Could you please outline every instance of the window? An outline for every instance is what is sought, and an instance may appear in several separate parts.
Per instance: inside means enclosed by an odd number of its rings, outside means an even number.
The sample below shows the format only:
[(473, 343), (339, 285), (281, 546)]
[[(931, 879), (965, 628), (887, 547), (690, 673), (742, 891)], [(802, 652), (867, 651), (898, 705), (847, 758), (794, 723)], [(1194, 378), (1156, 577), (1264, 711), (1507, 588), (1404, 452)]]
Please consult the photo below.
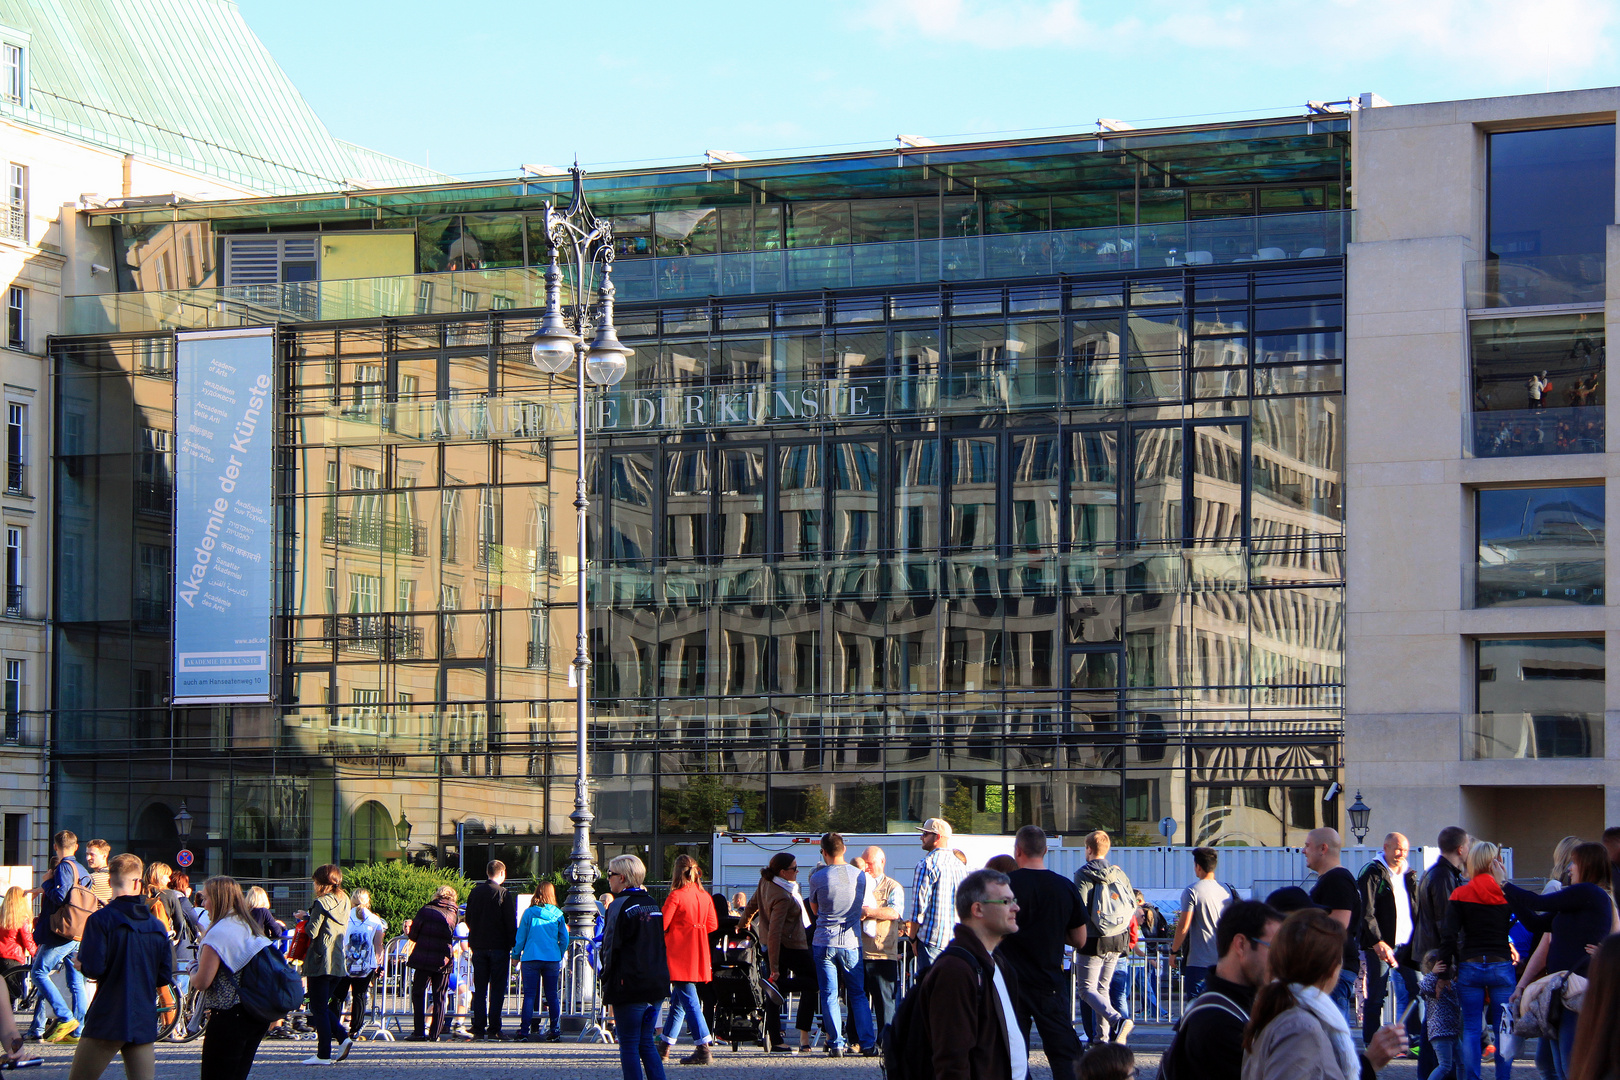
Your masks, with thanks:
[(5, 603), (5, 614), (9, 617), (19, 617), (23, 614), (25, 582), (25, 529), (18, 527), (6, 527), (5, 577), (6, 590)]
[(433, 309), (434, 286), (432, 281), (418, 281), (418, 286), (416, 302), (416, 314), (429, 314)]
[(12, 286), (8, 292), (7, 333), (7, 347), (21, 351), (26, 348), (27, 334), (27, 312), (28, 292), (27, 288)]
[(137, 458), (137, 502), (139, 510), (167, 515), (170, 507), (172, 464), (172, 433), (161, 429), (141, 427), (141, 451)]
[(136, 573), (135, 617), (139, 622), (154, 623), (163, 622), (166, 618), (170, 593), (169, 575), (171, 562), (171, 550), (167, 545), (141, 543), (139, 547), (139, 555)]
[(8, 214), (6, 235), (13, 240), (24, 242), (28, 241), (27, 228), (28, 196), (28, 166), (10, 162), (8, 172)]
[(1489, 254), (1499, 260), (1544, 260), (1549, 267), (1555, 257), (1593, 255), (1600, 258), (1605, 249), (1605, 229), (1615, 221), (1615, 127), (1611, 124), (1527, 131), (1493, 133), (1489, 137)]
[(9, 866), (14, 865), (26, 865), (30, 863), (28, 836), (28, 815), (7, 813), (4, 817), (4, 864)]
[(21, 494), (25, 492), (25, 442), (27, 405), (15, 402), (7, 402), (6, 455), (6, 489), (8, 493)]
[(23, 47), (9, 43), (0, 44), (0, 79), (3, 79), (3, 87), (0, 91), (8, 103), (24, 106), (26, 93), (26, 55)]
[(1603, 637), (1555, 637), (1551, 638), (1483, 640), (1476, 642), (1476, 714), (1465, 727), (1464, 755), (1470, 759), (1574, 757), (1602, 756), (1606, 667)]
[(1490, 457), (1604, 452), (1605, 344), (1604, 314), (1600, 311), (1511, 319), (1477, 319), (1470, 324), (1473, 401), (1472, 442), (1475, 456)]
[(1604, 486), (1481, 489), (1477, 496), (1478, 553), (1475, 607), (1552, 605), (1561, 604), (1598, 605), (1604, 604)]
[(231, 286), (254, 285), (269, 285), (317, 280), (318, 274), (317, 237), (231, 237), (226, 239), (226, 284)]
[(5, 674), (4, 695), (5, 721), (4, 738), (6, 742), (18, 742), (22, 734), (22, 708), (23, 702), (25, 661), (18, 659), (6, 659), (5, 664)]

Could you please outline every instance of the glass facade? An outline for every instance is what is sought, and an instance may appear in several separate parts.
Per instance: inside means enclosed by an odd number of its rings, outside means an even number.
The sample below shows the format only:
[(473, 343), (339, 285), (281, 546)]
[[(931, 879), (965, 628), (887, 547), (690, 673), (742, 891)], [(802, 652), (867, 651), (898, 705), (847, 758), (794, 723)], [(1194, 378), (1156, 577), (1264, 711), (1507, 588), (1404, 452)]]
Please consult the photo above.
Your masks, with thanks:
[[(1343, 493), (1344, 279), (1341, 250), (1289, 232), (1296, 218), (1337, 217), (1344, 177), (1342, 122), (1197, 132), (1175, 144), (1086, 141), (1084, 151), (981, 152), (957, 174), (833, 162), (813, 176), (777, 165), (788, 199), (731, 199), (734, 184), (638, 177), (663, 203), (630, 192), (596, 207), (620, 226), (618, 270), (808, 252), (794, 274), (828, 253), (972, 239), (975, 260), (912, 277), (759, 280), (734, 296), (715, 278), (694, 294), (620, 290), (619, 335), (634, 351), (625, 382), (589, 402), (590, 566), (575, 563), (573, 387), (529, 365), (532, 298), (466, 290), (449, 311), (431, 294), (421, 313), (331, 321), (318, 306), (280, 327), (276, 698), (270, 705), (176, 709), (166, 700), (175, 326), (56, 340), (56, 819), (151, 857), (173, 853), (173, 813), (187, 801), (200, 866), (250, 878), (303, 874), (320, 862), (397, 856), (473, 865), (496, 853), (520, 876), (559, 865), (572, 840), (574, 604), (583, 581), (592, 605), (590, 759), (599, 857), (640, 853), (659, 877), (680, 851), (701, 855), (735, 799), (750, 830), (898, 831), (940, 814), (965, 832), (1112, 830), (1125, 843), (1159, 843), (1158, 821), (1176, 817), (1183, 843), (1296, 844), (1326, 817), (1321, 793), (1340, 774), (1344, 645)], [(523, 213), (550, 192), (537, 189), (515, 208), (417, 194), (414, 258), (456, 276), (537, 261)], [(1029, 240), (1075, 227), (1127, 230), (1071, 266)], [(972, 171), (1004, 177), (1003, 192), (971, 198), (951, 186)]]
[(1483, 639), (1475, 642), (1477, 714), (1465, 724), (1463, 755), (1465, 759), (1515, 758), (1602, 757), (1604, 752), (1604, 684), (1606, 673), (1605, 642), (1602, 636), (1517, 639)]

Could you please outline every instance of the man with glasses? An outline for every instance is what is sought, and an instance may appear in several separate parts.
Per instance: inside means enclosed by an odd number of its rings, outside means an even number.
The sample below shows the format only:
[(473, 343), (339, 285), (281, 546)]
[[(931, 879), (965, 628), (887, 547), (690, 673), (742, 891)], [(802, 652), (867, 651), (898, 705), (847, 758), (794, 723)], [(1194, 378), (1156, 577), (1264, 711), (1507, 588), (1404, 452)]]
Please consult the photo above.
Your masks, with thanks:
[(1019, 990), (1016, 974), (997, 946), (1018, 930), (1018, 904), (1006, 874), (986, 869), (968, 873), (955, 893), (955, 913), (959, 920), (949, 945), (940, 952), (928, 974), (912, 992), (920, 995), (917, 1016), (923, 1021), (913, 1027), (904, 1053), (918, 1061), (929, 1060), (934, 1080), (1028, 1080), (1028, 1050), (1013, 1004)]
[(951, 850), (952, 826), (941, 818), (929, 818), (919, 828), (921, 846), (926, 853), (916, 870), (913, 890), (916, 900), (914, 934), (917, 946), (917, 978), (921, 977), (950, 943), (956, 919), (954, 900), (958, 889), (968, 874), (966, 866)]
[(1163, 1080), (1241, 1080), (1243, 1053), (1243, 1033), (1257, 990), (1269, 980), (1270, 941), (1283, 920), (1283, 914), (1261, 901), (1232, 901), (1217, 920), (1215, 933), (1218, 961), (1206, 977), (1204, 993), (1190, 1003), (1177, 1026), (1173, 1040), (1162, 1060), (1160, 1074)]

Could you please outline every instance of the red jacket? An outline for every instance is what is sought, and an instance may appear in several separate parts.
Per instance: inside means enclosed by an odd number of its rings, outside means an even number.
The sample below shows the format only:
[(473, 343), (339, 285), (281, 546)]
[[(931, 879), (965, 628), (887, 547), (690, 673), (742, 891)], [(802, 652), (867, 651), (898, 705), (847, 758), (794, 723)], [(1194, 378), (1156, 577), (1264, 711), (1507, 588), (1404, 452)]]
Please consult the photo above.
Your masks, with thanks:
[(709, 934), (718, 929), (718, 918), (712, 898), (698, 885), (688, 884), (672, 891), (663, 906), (663, 917), (669, 976), (672, 982), (706, 983), (712, 980)]
[(27, 926), (17, 928), (0, 928), (0, 958), (24, 963), (28, 961), (30, 955), (38, 951), (31, 931)]

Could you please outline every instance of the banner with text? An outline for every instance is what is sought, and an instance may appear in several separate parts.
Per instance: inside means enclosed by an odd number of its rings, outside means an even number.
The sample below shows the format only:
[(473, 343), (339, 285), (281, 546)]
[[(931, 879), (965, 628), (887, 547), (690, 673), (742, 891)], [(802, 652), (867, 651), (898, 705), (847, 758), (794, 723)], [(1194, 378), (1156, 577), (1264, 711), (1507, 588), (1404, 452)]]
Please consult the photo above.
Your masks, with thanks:
[(175, 493), (173, 672), (173, 699), (177, 704), (270, 701), (270, 648), (274, 554), (273, 456), (275, 355), (272, 329), (179, 333), (176, 362), (176, 421), (178, 432)]

